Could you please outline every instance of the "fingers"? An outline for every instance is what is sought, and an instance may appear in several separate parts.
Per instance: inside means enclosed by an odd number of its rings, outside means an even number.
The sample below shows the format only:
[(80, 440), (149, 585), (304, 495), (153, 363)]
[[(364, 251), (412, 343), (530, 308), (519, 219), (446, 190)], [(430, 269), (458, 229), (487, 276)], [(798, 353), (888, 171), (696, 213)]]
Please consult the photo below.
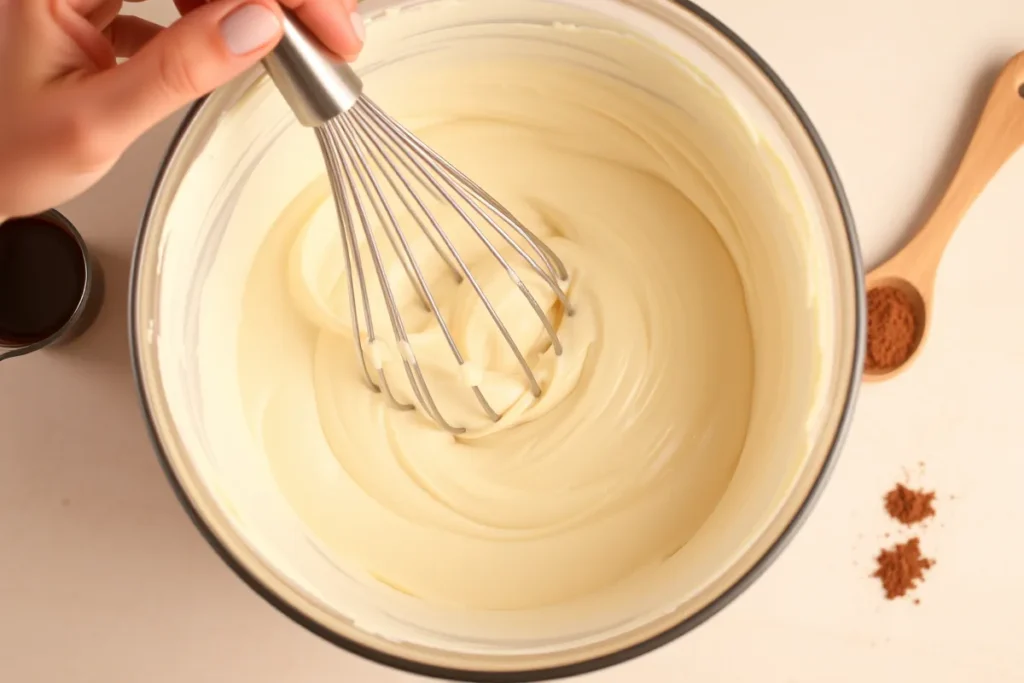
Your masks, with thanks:
[(125, 146), (148, 129), (177, 110), (239, 74), (267, 54), (280, 39), (281, 31), (280, 9), (274, 0), (218, 0), (193, 11), (154, 35), (150, 28), (135, 22), (119, 22), (114, 37), (125, 25), (124, 44), (126, 51), (136, 47), (138, 51), (128, 61), (91, 77), (81, 84), (88, 92), (79, 96), (91, 106), (90, 115), (108, 140), (116, 138)]
[(365, 28), (360, 15), (356, 11), (357, 0), (282, 0), (282, 4), (293, 10), (300, 21), (314, 33), (327, 49), (339, 56), (349, 59), (354, 58), (362, 48), (365, 35)]
[(110, 42), (116, 57), (131, 57), (146, 44), (163, 30), (163, 26), (138, 17), (125, 15), (114, 18), (103, 32)]
[[(282, 7), (274, 0), (177, 0), (179, 7), (199, 2), (168, 29), (136, 17), (121, 16), (111, 19), (104, 33), (109, 45), (98, 32), (94, 34), (112, 56), (130, 57), (127, 61), (65, 85), (60, 95), (73, 105), (60, 109), (63, 113), (51, 123), (53, 144), (63, 149), (68, 162), (87, 168), (106, 168), (141, 134), (179, 109), (242, 73), (272, 50), (282, 36)], [(354, 56), (362, 46), (362, 22), (357, 13), (348, 14), (348, 7), (356, 0), (282, 0), (294, 7), (299, 20), (312, 28), (328, 49), (342, 56)], [(97, 13), (105, 2), (95, 3)]]
[[(281, 4), (294, 11), (300, 21), (313, 32), (326, 48), (338, 56), (350, 59), (354, 58), (361, 50), (365, 36), (365, 29), (361, 17), (357, 11), (358, 0), (281, 0)], [(206, 4), (207, 0), (173, 0), (181, 15), (185, 15)]]

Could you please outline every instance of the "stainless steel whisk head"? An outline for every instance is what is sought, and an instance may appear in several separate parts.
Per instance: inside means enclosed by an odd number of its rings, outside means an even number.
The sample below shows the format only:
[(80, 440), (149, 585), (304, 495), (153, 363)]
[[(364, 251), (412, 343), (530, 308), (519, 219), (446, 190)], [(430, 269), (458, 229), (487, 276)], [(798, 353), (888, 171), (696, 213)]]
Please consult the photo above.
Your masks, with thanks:
[[(498, 262), (535, 312), (549, 337), (553, 351), (559, 356), (563, 351), (554, 323), (497, 245), (507, 244), (550, 288), (568, 316), (574, 312), (560, 283), (567, 281), (567, 270), (555, 253), (495, 199), (383, 111), (364, 94), (361, 80), (347, 64), (333, 62), (318, 43), (286, 12), (283, 40), (263, 64), (301, 123), (314, 129), (326, 164), (337, 211), (345, 260), (354, 342), (367, 381), (374, 390), (383, 392), (393, 408), (414, 409), (396, 397), (373, 350), (379, 335), (371, 313), (365, 265), (358, 249), (358, 230), (362, 233), (384, 298), (391, 328), (412, 390), (423, 412), (442, 428), (456, 435), (466, 430), (449, 422), (439, 410), (418, 362), (385, 267), (377, 232), (371, 221), (371, 211), (424, 306), (433, 314), (460, 370), (467, 364), (412, 252), (405, 228), (421, 231), (458, 281), (468, 281), (514, 354), (535, 396), (541, 395), (541, 387), (524, 354), (451, 239), (439, 223), (422, 193), (449, 205)], [(476, 384), (471, 388), (482, 410), (492, 421), (500, 418)], [(396, 217), (395, 200), (404, 208), (414, 225), (405, 225)], [(489, 239), (482, 226), (489, 228), (495, 236)], [(363, 345), (364, 330), (371, 361)], [(362, 305), (362, 324), (357, 303)]]

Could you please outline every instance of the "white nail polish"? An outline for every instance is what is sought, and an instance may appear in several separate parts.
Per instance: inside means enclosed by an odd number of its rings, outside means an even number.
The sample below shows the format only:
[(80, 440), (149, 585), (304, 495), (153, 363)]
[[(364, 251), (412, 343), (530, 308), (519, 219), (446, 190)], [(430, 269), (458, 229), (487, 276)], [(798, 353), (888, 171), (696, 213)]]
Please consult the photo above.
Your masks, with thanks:
[(353, 12), (350, 17), (354, 32), (360, 42), (365, 42), (365, 34), (366, 36), (365, 24), (359, 12)]
[(279, 19), (275, 13), (263, 5), (254, 3), (241, 6), (222, 19), (219, 25), (219, 29), (227, 47), (233, 54), (240, 55), (246, 54), (264, 46), (278, 36), (282, 29)]

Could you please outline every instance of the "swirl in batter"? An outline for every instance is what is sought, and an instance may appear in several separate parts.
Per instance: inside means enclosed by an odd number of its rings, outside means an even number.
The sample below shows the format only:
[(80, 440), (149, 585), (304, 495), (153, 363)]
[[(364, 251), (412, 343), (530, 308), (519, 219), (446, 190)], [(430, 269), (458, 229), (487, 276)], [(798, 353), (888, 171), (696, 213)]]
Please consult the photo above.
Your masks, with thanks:
[[(575, 316), (562, 316), (553, 294), (537, 280), (527, 282), (556, 322), (565, 353), (555, 357), (540, 322), (503, 270), (453, 213), (437, 206), (438, 215), (530, 360), (545, 392), (534, 399), (521, 370), (473, 290), (455, 280), (416, 227), (405, 230), (461, 349), (482, 378), (481, 389), (503, 418), (494, 424), (483, 414), (430, 313), (422, 309), (389, 244), (382, 247), (419, 360), (445, 417), (470, 431), (457, 437), (443, 431), (418, 411), (399, 412), (367, 388), (353, 345), (343, 251), (327, 183), (322, 177), (296, 196), (270, 227), (247, 276), (239, 334), (239, 379), (247, 421), (265, 451), (281, 490), (323, 549), (390, 586), (434, 604), (483, 609), (522, 609), (560, 603), (597, 591), (669, 556), (686, 543), (710, 514), (729, 483), (745, 441), (752, 393), (753, 349), (741, 277), (717, 230), (692, 200), (692, 192), (704, 192), (671, 125), (676, 113), (654, 95), (619, 80), (570, 64), (493, 59), (438, 72), (427, 60), (367, 78), (368, 91), (389, 111), (502, 202), (566, 262)], [(371, 288), (387, 377), (399, 394), (413, 403), (377, 290)], [(307, 146), (282, 158), (302, 168), (323, 163)], [(505, 255), (525, 277), (530, 271), (508, 248)], [(328, 447), (331, 460), (312, 456)]]

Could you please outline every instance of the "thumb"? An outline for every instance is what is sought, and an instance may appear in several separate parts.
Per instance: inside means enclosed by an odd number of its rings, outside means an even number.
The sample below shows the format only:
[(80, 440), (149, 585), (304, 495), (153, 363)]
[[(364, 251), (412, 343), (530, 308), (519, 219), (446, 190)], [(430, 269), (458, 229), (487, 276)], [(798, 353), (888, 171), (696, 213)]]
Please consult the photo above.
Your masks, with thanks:
[(90, 86), (105, 110), (98, 118), (111, 127), (111, 133), (130, 141), (182, 107), (230, 80), (258, 61), (273, 49), (282, 34), (281, 12), (275, 0), (215, 0), (189, 13), (151, 39), (128, 61), (94, 76)]

